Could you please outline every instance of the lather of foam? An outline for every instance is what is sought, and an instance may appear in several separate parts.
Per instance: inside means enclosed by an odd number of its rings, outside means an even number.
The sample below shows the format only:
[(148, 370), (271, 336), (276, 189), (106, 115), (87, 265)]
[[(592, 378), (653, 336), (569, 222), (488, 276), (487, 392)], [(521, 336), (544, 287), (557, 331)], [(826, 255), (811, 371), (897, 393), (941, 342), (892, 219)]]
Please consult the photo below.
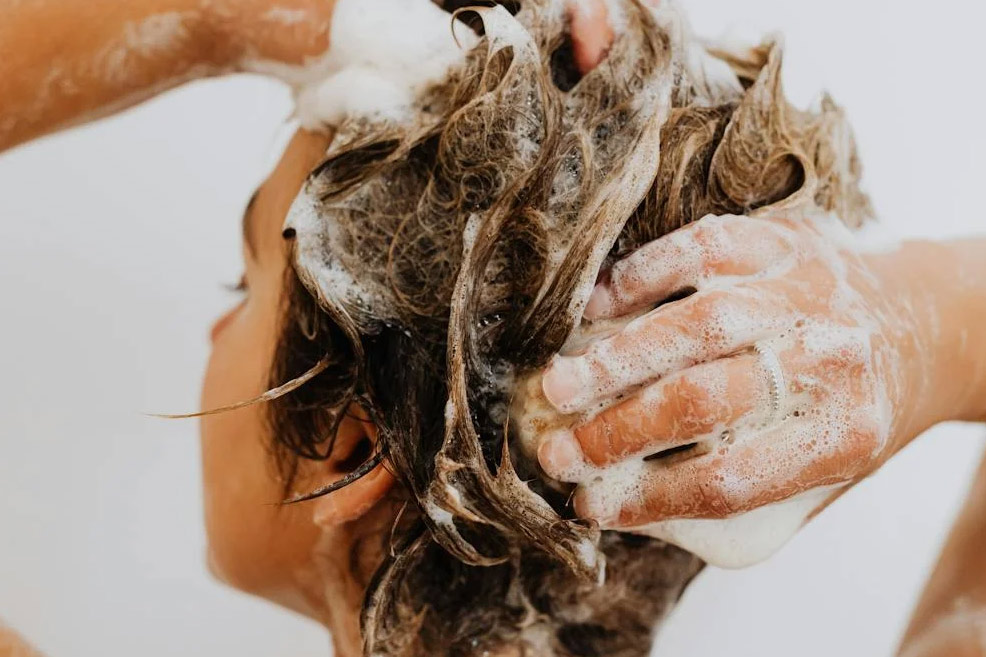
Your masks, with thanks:
[(333, 11), (329, 51), (322, 57), (314, 58), (299, 66), (290, 66), (262, 60), (253, 60), (246, 65), (249, 69), (274, 75), (294, 86), (297, 104), (296, 113), (302, 127), (314, 130), (336, 125), (348, 118), (355, 116), (397, 121), (410, 120), (414, 100), (423, 89), (446, 78), (451, 67), (462, 62), (466, 53), (477, 41), (475, 34), (463, 25), (453, 23), (452, 17), (429, 0), (339, 0)]

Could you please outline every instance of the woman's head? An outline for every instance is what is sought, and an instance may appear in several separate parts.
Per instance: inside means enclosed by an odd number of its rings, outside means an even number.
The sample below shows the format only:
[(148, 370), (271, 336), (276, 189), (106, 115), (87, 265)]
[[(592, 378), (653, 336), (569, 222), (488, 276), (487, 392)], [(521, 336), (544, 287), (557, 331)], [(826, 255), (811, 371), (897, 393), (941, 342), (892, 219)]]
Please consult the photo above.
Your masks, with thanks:
[[(826, 100), (817, 113), (801, 113), (785, 103), (779, 83), (780, 51), (771, 45), (740, 54), (708, 53), (691, 42), (671, 5), (652, 10), (630, 1), (612, 4), (621, 29), (604, 64), (581, 79), (575, 74), (560, 2), (526, 0), (515, 18), (501, 7), (465, 16), (487, 35), (449, 79), (417, 100), (414, 124), (398, 125), (356, 119), (344, 125), (331, 148), (314, 136), (299, 135), (248, 211), (247, 301), (218, 326), (204, 403), (207, 408), (254, 396), (270, 383), (296, 382), (269, 404), (206, 417), (203, 432), (207, 509), (214, 568), (231, 583), (319, 617), (348, 637), (356, 633), (354, 610), (365, 595), (363, 634), (370, 649), (383, 654), (464, 654), (507, 647), (530, 654), (646, 655), (654, 628), (701, 565), (693, 556), (656, 541), (605, 532), (571, 518), (566, 490), (546, 480), (516, 444), (509, 408), (520, 377), (544, 365), (572, 334), (592, 285), (608, 260), (704, 215), (821, 207), (857, 224), (867, 213), (851, 139), (840, 112)], [(369, 469), (370, 473), (344, 488), (301, 504), (276, 506), (269, 503)], [(304, 180), (304, 188), (284, 226), (282, 220)]]
[[(206, 521), (210, 540), (209, 564), (217, 575), (234, 585), (325, 621), (328, 608), (320, 574), (311, 572), (316, 543), (326, 541), (321, 525), (337, 527), (367, 503), (354, 497), (368, 490), (388, 491), (393, 479), (383, 470), (350, 491), (307, 507), (279, 506), (286, 486), (275, 461), (266, 408), (261, 405), (250, 405), (232, 412), (206, 415), (201, 422)], [(288, 252), (280, 233), (288, 208), (307, 175), (323, 158), (329, 140), (317, 134), (297, 133), (278, 166), (250, 202), (244, 214), (244, 271), (242, 301), (218, 320), (211, 331), (212, 354), (206, 376), (202, 402), (204, 408), (215, 408), (254, 397), (266, 388), (277, 349), (284, 298), (284, 278), (288, 268)], [(339, 426), (333, 458), (324, 461), (300, 460), (295, 473), (298, 484), (315, 486), (352, 469), (351, 463), (377, 438), (373, 425), (360, 420), (357, 410)], [(362, 590), (347, 597), (361, 600)], [(338, 540), (356, 540), (353, 535)]]

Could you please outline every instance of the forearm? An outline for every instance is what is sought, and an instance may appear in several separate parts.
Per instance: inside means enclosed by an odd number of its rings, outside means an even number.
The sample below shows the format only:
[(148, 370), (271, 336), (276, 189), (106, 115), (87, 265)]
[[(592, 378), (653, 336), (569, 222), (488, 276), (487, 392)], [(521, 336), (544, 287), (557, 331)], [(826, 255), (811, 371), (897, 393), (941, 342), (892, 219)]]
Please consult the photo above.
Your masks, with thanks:
[(964, 654), (955, 651), (963, 645), (964, 637), (969, 633), (974, 638), (979, 637), (977, 627), (986, 625), (986, 460), (984, 460), (963, 510), (955, 524), (933, 574), (927, 584), (913, 616), (902, 646), (901, 654), (919, 656)]
[(0, 0), (0, 121), (0, 150), (52, 131), (128, 106), (191, 77), (219, 70), (228, 62), (228, 53), (223, 52), (200, 0)]
[(907, 242), (891, 253), (869, 256), (871, 267), (881, 281), (876, 294), (892, 299), (899, 315), (900, 334), (894, 338), (898, 343), (901, 385), (907, 387), (901, 399), (911, 400), (901, 410), (899, 427), (896, 432), (904, 441), (901, 446), (935, 424), (951, 420), (977, 421), (986, 419), (986, 238), (968, 238), (949, 242), (921, 241)]
[(0, 620), (0, 657), (44, 657), (37, 651), (28, 644), (16, 633), (12, 630), (8, 628)]
[(986, 237), (945, 242), (931, 247), (932, 254), (927, 261), (933, 270), (919, 292), (930, 304), (936, 297), (938, 312), (934, 317), (933, 335), (936, 339), (934, 380), (937, 389), (929, 394), (941, 410), (936, 420), (986, 421)]

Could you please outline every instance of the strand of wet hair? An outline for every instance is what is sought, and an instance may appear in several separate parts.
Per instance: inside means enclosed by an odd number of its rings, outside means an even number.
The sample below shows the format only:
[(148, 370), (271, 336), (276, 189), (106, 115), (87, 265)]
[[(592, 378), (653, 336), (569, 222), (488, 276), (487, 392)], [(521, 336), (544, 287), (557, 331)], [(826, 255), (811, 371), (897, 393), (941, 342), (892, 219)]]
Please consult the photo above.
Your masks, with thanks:
[(312, 500), (332, 493), (354, 483), (367, 475), (379, 465), (383, 462), (386, 457), (386, 451), (381, 450), (369, 458), (349, 474), (337, 481), (304, 494), (294, 496), (281, 502), (282, 505), (289, 505)]
[(254, 405), (260, 403), (264, 403), (275, 400), (296, 390), (327, 369), (332, 359), (327, 354), (310, 369), (301, 375), (252, 399), (198, 412), (181, 414), (163, 414), (151, 413), (147, 416), (166, 419), (187, 419), (223, 413)]

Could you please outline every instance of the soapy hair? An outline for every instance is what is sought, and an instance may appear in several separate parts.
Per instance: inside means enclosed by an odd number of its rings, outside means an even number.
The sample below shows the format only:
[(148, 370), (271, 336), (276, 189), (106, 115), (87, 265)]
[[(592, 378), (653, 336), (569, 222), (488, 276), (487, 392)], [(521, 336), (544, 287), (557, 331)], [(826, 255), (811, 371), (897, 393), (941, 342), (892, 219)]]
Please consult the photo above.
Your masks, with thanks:
[(509, 412), (513, 380), (547, 363), (576, 328), (592, 285), (612, 260), (707, 214), (795, 213), (810, 208), (833, 212), (855, 227), (870, 215), (851, 132), (840, 109), (827, 97), (811, 112), (793, 108), (781, 89), (781, 47), (775, 42), (736, 52), (697, 45), (670, 3), (655, 10), (631, 0), (615, 3), (618, 34), (603, 64), (582, 78), (574, 71), (562, 2), (524, 0), (519, 6), (476, 8), (465, 18), (485, 36), (447, 80), (418, 99), (413, 121), (402, 123), (354, 119), (341, 126), (325, 161), (310, 174), (285, 234), (294, 244), (283, 325), (272, 376), (276, 385), (320, 364), (325, 368), (304, 385), (271, 403), (271, 424), (287, 469), (299, 458), (328, 458), (336, 426), (353, 402), (364, 407), (380, 433), (373, 466), (385, 456), (409, 502), (386, 546), (389, 555), (367, 590), (362, 619), (366, 655), (474, 655), (511, 645), (523, 655), (638, 657), (649, 653), (655, 629), (702, 565), (695, 556), (656, 540), (606, 531), (573, 517), (565, 494), (543, 483), (542, 473), (512, 448)]

